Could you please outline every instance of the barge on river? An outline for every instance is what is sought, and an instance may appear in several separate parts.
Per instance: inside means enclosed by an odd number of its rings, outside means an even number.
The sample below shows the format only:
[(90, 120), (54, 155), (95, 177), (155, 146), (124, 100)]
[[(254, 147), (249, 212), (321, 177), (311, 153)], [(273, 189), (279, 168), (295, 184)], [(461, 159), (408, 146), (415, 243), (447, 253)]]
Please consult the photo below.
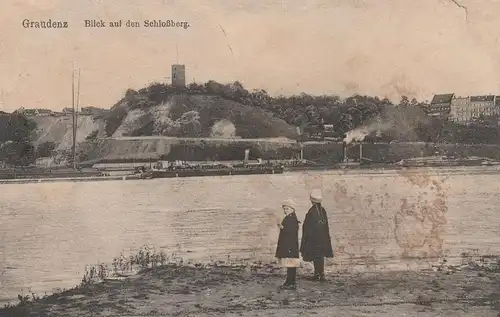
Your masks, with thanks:
[(164, 178), (187, 177), (219, 176), (251, 175), (266, 174), (282, 174), (284, 171), (284, 167), (280, 165), (276, 166), (270, 165), (264, 165), (260, 166), (252, 166), (230, 167), (204, 167), (200, 166), (193, 168), (187, 167), (167, 169), (154, 169), (149, 172), (151, 178)]
[(28, 170), (21, 172), (0, 173), (0, 184), (27, 183), (64, 182), (76, 182), (122, 180), (143, 180), (159, 178), (193, 177), (216, 176), (247, 175), (270, 174), (280, 174), (284, 173), (284, 167), (280, 164), (268, 164), (250, 165), (242, 164), (237, 166), (195, 164), (197, 165), (171, 166), (164, 168), (140, 166), (132, 169), (128, 168), (118, 168), (95, 170), (75, 171), (70, 169), (58, 171), (52, 171)]

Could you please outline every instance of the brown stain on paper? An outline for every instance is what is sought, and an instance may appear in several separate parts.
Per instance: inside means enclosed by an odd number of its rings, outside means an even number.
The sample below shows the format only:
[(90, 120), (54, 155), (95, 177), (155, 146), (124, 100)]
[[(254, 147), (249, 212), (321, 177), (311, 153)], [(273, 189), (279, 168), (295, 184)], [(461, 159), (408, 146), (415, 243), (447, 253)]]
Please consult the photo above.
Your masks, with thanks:
[[(446, 198), (446, 193), (443, 184), (445, 180), (433, 180), (426, 171), (416, 173), (408, 170), (397, 171), (408, 182), (416, 187), (415, 190), (420, 192), (417, 197), (416, 202), (410, 202), (408, 198), (402, 198), (400, 208), (394, 217), (394, 237), (396, 241), (401, 248), (403, 257), (438, 257), (442, 255), (442, 250), (444, 239), (440, 236), (443, 232), (443, 227), (447, 222), (445, 216), (448, 210)], [(429, 192), (431, 197), (427, 199)]]
[[(336, 181), (330, 188), (332, 197), (335, 202), (335, 210), (340, 212), (337, 216), (341, 222), (349, 227), (349, 234), (342, 236), (331, 236), (338, 241), (334, 250), (334, 257), (333, 261), (337, 264), (344, 264), (348, 267), (357, 264), (369, 267), (377, 263), (377, 258), (381, 257), (380, 245), (385, 243), (389, 245), (395, 241), (401, 250), (400, 258), (426, 259), (438, 257), (442, 255), (444, 240), (442, 236), (447, 221), (445, 216), (448, 210), (445, 183), (446, 178), (432, 176), (426, 171), (402, 170), (397, 172), (404, 182), (410, 185), (407, 196), (404, 192), (399, 202), (395, 201), (396, 197), (388, 184), (381, 185), (382, 193), (367, 192), (366, 186), (360, 185), (354, 190), (345, 180)], [(386, 217), (395, 203), (400, 205), (393, 216)], [(385, 227), (393, 229), (387, 230), (380, 229)]]

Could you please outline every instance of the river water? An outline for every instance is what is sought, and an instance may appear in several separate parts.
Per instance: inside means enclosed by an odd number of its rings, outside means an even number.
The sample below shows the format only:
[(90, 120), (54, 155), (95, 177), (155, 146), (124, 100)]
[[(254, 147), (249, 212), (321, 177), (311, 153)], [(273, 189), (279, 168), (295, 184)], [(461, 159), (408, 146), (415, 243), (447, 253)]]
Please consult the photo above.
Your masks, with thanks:
[(443, 256), (452, 262), (461, 261), (461, 253), (500, 254), (500, 171), (493, 167), (480, 168), (422, 169), (407, 173), (380, 170), (366, 171), (295, 172), (278, 175), (265, 175), (71, 183), (52, 183), (0, 185), (0, 287), (0, 301), (7, 301), (28, 290), (41, 294), (57, 288), (70, 288), (79, 283), (87, 265), (111, 261), (121, 253), (136, 250), (144, 245), (152, 245), (170, 255), (198, 261), (237, 259), (272, 260), (278, 232), (276, 220), (282, 199), (293, 198), (298, 204), (298, 216), (301, 221), (310, 205), (308, 195), (312, 188), (322, 188), (325, 207), (328, 213), (335, 256), (328, 266), (329, 271), (352, 269), (370, 270), (426, 267), (436, 262), (435, 257)]

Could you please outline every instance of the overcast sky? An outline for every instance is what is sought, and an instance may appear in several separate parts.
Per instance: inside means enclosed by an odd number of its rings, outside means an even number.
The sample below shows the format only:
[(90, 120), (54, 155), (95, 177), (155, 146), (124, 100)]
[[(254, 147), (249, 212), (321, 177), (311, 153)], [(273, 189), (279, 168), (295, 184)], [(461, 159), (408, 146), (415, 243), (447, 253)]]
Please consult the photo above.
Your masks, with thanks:
[[(298, 93), (350, 95), (354, 93), (384, 96), (397, 100), (401, 94), (428, 100), (435, 93), (454, 92), (461, 95), (500, 93), (500, 17), (500, 2), (481, 0), (455, 0), (466, 8), (468, 12), (449, 0), (212, 0), (3, 0), (0, 21), (0, 110), (11, 111), (21, 106), (59, 109), (71, 105), (71, 75), (73, 64), (81, 68), (81, 106), (111, 107), (122, 96), (127, 88), (140, 89), (152, 81), (169, 81), (171, 64), (176, 62), (176, 45), (179, 49), (179, 62), (186, 65), (187, 81), (204, 82), (211, 79), (221, 82), (241, 81), (247, 89), (262, 88), (273, 94), (289, 94)], [(137, 29), (91, 29), (82, 27), (85, 19), (128, 20), (142, 21), (155, 19), (189, 21), (190, 29), (154, 29), (141, 27)], [(22, 19), (49, 19), (69, 21), (69, 29), (26, 29), (21, 26)]]

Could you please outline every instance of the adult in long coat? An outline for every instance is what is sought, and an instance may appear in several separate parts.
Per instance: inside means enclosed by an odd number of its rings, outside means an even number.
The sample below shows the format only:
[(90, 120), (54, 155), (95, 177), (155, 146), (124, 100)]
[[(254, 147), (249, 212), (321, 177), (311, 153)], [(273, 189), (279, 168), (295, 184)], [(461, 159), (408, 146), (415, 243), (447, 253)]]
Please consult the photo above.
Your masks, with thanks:
[(299, 245), (298, 238), (299, 222), (295, 213), (295, 203), (291, 200), (287, 200), (282, 205), (284, 218), (280, 221), (278, 221), (278, 226), (280, 229), (277, 247), (275, 255), (280, 261), (282, 266), (287, 268), (287, 275), (286, 280), (282, 287), (287, 288), (295, 288), (296, 282), (296, 270), (300, 263), (299, 256)]
[(324, 266), (324, 257), (332, 258), (333, 254), (327, 214), (326, 211), (321, 204), (322, 200), (321, 190), (313, 190), (311, 193), (310, 198), (312, 206), (307, 213), (303, 225), (303, 231), (300, 252), (302, 255), (304, 261), (313, 262), (314, 266), (314, 277), (316, 280), (325, 281)]

